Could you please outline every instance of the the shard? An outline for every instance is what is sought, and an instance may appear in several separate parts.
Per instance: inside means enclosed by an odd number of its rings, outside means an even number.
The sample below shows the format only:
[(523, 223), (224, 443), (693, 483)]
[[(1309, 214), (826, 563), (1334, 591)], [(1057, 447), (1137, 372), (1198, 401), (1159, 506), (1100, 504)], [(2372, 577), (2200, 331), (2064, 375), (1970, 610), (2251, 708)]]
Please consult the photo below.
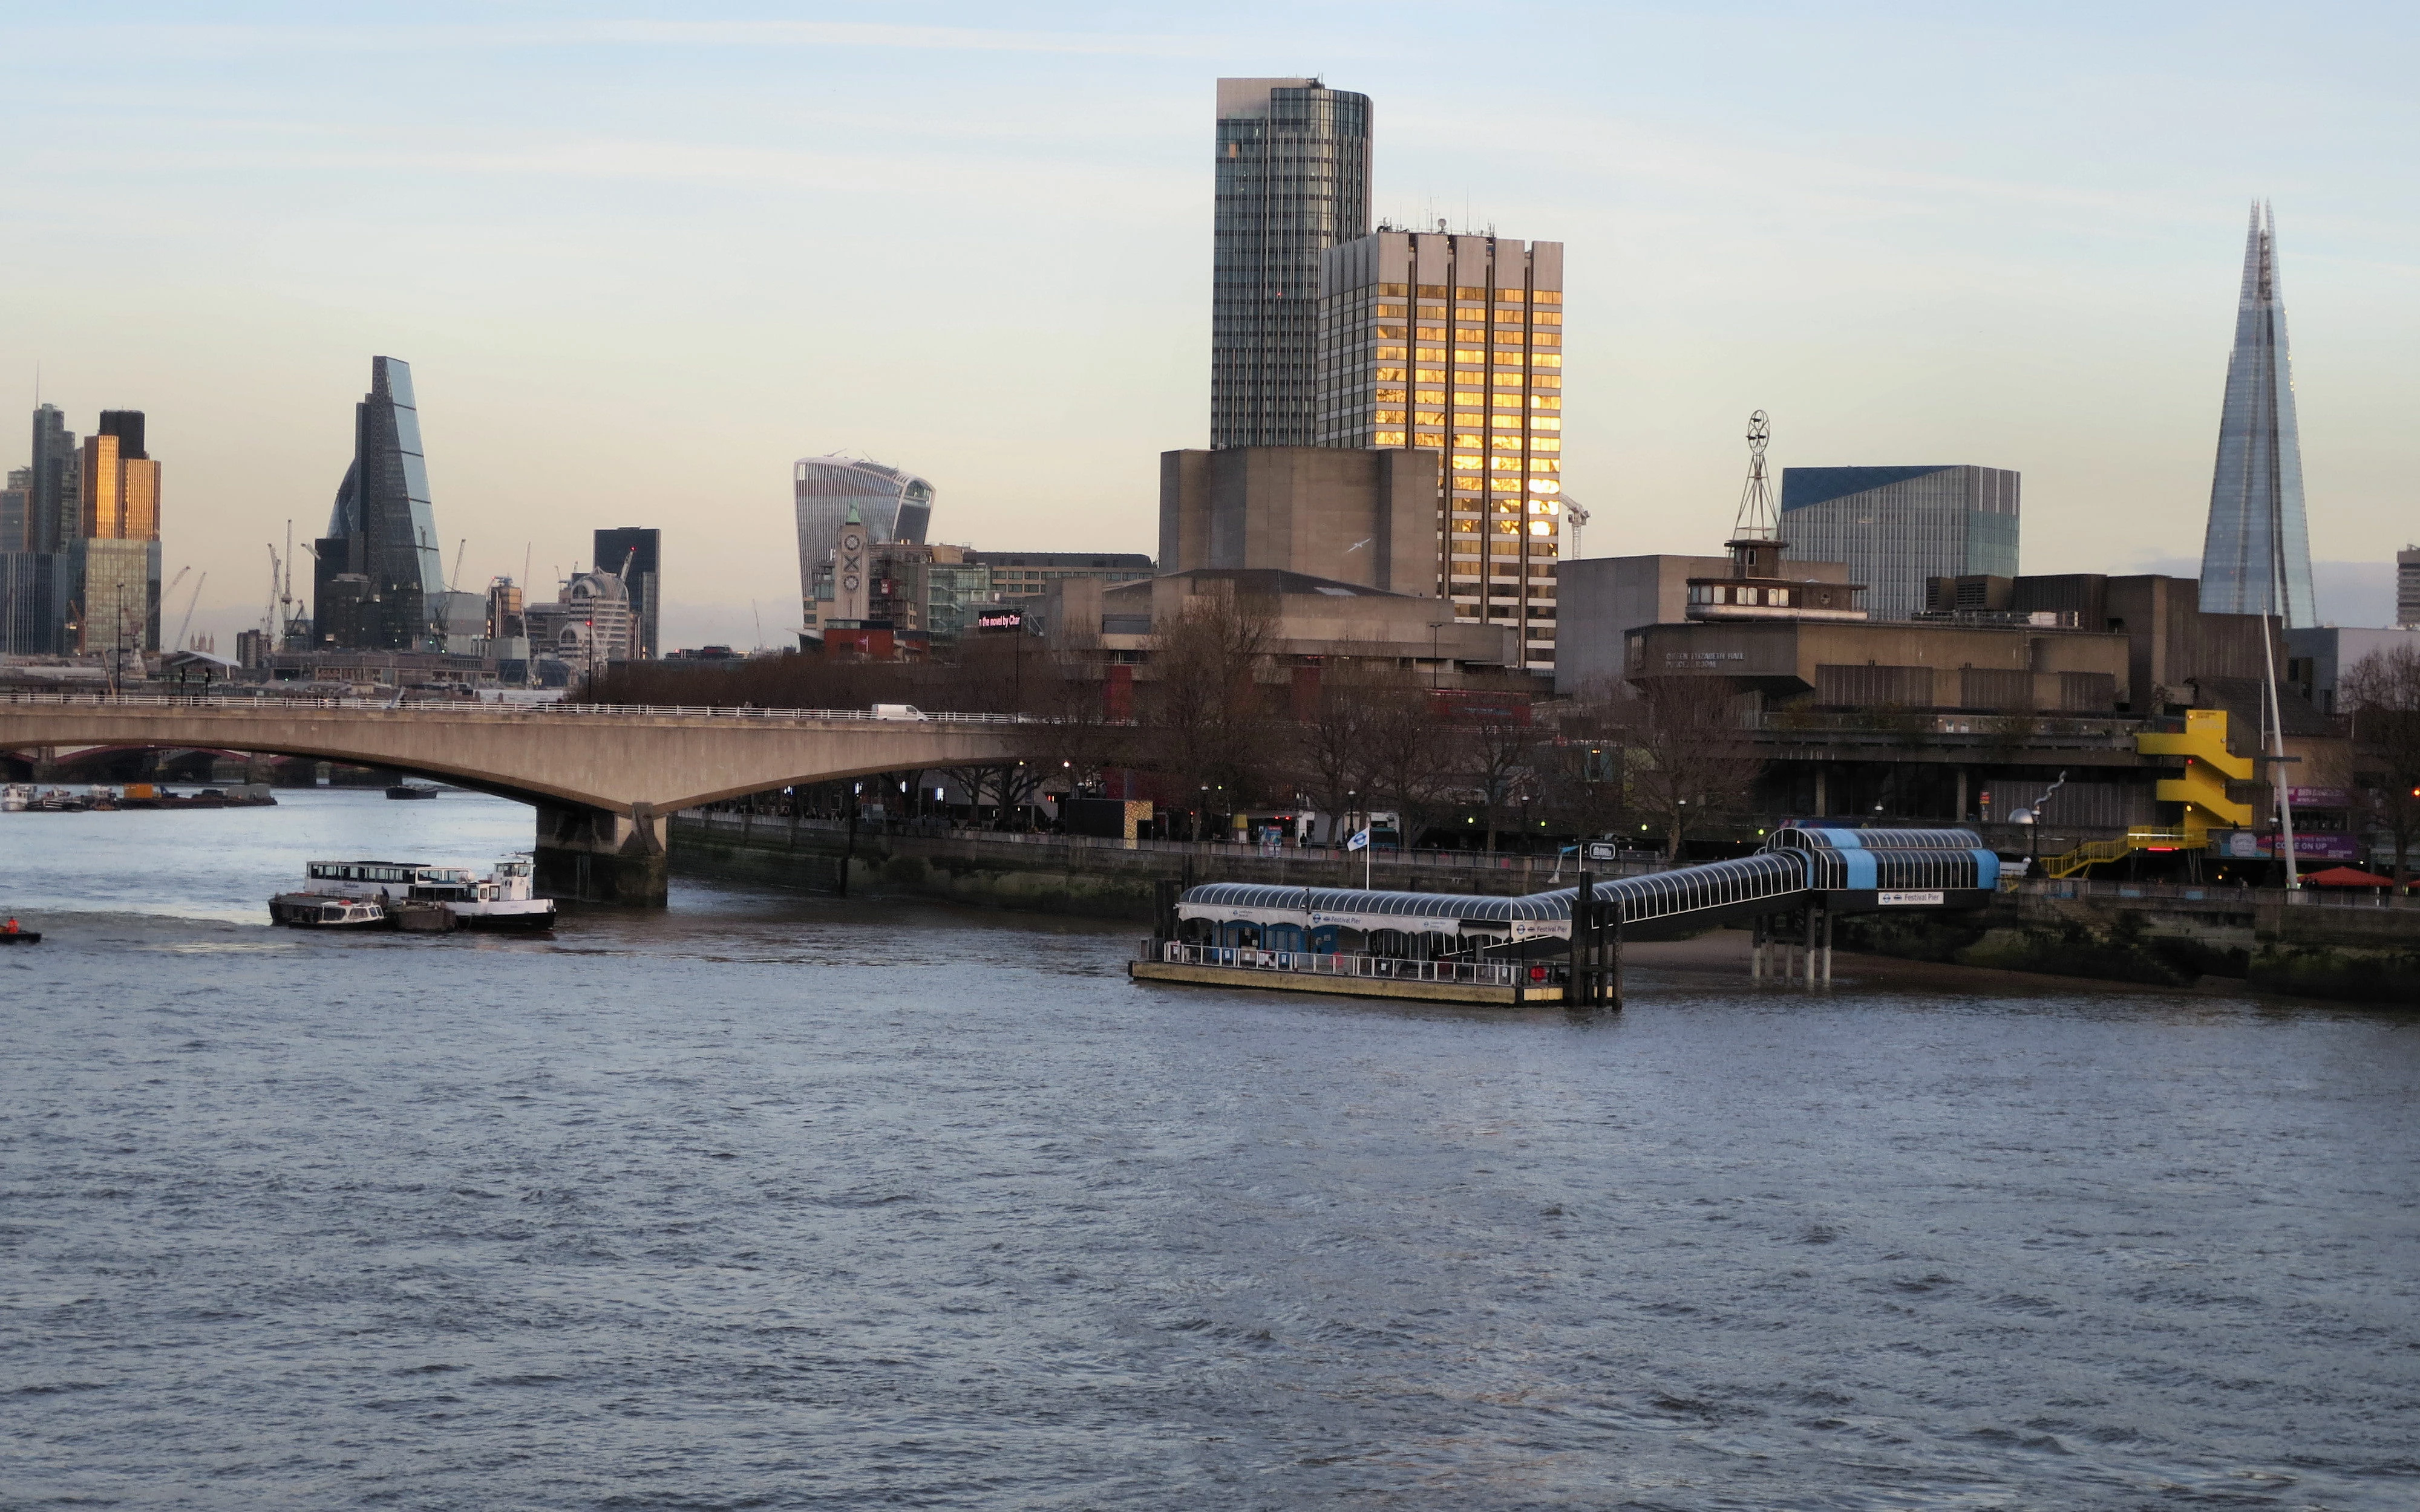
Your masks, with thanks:
[(2288, 627), (2316, 625), (2298, 434), (2286, 322), (2276, 277), (2273, 211), (2256, 202), (2251, 213), (2233, 352), (2229, 365), (2201, 570), (2200, 608), (2206, 611), (2276, 614)]

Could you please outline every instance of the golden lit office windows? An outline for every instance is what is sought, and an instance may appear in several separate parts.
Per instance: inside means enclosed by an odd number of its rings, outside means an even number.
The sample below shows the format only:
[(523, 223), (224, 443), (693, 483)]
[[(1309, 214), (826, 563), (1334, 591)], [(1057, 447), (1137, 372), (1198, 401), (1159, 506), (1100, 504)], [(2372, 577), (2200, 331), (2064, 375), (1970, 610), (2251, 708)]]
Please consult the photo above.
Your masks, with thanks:
[(1442, 406), (1445, 402), (1444, 390), (1420, 390), (1416, 393), (1414, 402), (1424, 405)]
[(1544, 432), (1555, 432), (1560, 430), (1560, 422), (1559, 417), (1542, 415), (1532, 419), (1531, 424), (1533, 429)]
[(1498, 534), (1516, 536), (1521, 533), (1521, 522), (1513, 519), (1498, 519), (1494, 524), (1494, 529)]
[(1416, 338), (1420, 341), (1428, 341), (1442, 342), (1445, 338), (1445, 330), (1443, 326), (1420, 325), (1415, 328)]
[(1443, 444), (1442, 434), (1427, 432), (1415, 432), (1411, 444), (1416, 447), (1424, 448), (1436, 448)]
[(1532, 394), (1529, 400), (1529, 409), (1559, 409), (1561, 406), (1561, 397), (1558, 394)]
[(1559, 438), (1547, 436), (1533, 436), (1531, 440), (1532, 452), (1551, 453), (1559, 451), (1560, 441)]
[(1532, 456), (1528, 463), (1527, 471), (1533, 475), (1551, 475), (1559, 471), (1559, 459)]
[(1489, 459), (1489, 470), (1496, 471), (1521, 471), (1522, 460), (1518, 453), (1520, 449), (1518, 439), (1512, 437), (1499, 437), (1495, 439), (1496, 444), (1509, 449), (1513, 455), (1491, 455)]
[(1390, 283), (1381, 283), (1378, 291), (1382, 298), (1408, 299), (1410, 292), (1409, 284)]
[[(1493, 382), (1499, 387), (1520, 388), (1523, 384), (1523, 375), (1517, 371), (1508, 372), (1497, 372), (1493, 375)], [(1518, 352), (1498, 352), (1496, 360), (1500, 364), (1510, 364), (1517, 367), (1523, 355)]]
[(1562, 290), (1538, 290), (1532, 294), (1532, 302), (1544, 304), (1560, 304), (1563, 300)]
[(1373, 411), (1372, 423), (1375, 424), (1400, 424), (1405, 422), (1405, 410), (1381, 409)]
[(1406, 391), (1401, 388), (1382, 388), (1375, 391), (1374, 397), (1377, 402), (1384, 403), (1390, 402), (1400, 404), (1405, 402)]
[(1532, 520), (1529, 525), (1530, 534), (1534, 536), (1549, 536), (1553, 534), (1556, 528), (1553, 522), (1545, 520)]
[(1373, 377), (1375, 382), (1383, 383), (1391, 382), (1400, 383), (1407, 380), (1407, 370), (1401, 367), (1380, 366), (1373, 370)]
[(1560, 367), (1563, 359), (1559, 353), (1538, 352), (1533, 354), (1533, 364), (1544, 367)]
[(1446, 423), (1442, 411), (1432, 411), (1422, 410), (1415, 412), (1413, 424), (1425, 426), (1441, 426)]
[(1451, 469), (1457, 471), (1478, 471), (1481, 467), (1481, 457), (1474, 454), (1454, 453), (1451, 459)]
[(1400, 446), (1404, 444), (1405, 433), (1401, 430), (1374, 430), (1371, 433), (1372, 438), (1371, 445), (1374, 447)]

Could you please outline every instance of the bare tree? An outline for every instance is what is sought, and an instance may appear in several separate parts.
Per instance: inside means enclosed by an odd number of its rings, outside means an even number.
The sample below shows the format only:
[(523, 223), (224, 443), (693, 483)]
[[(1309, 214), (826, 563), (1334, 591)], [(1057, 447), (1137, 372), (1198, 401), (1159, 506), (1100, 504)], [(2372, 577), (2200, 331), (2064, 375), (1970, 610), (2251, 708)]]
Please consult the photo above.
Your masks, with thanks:
[(1385, 717), (1388, 704), (1404, 699), (1407, 691), (1392, 676), (1375, 675), (1360, 662), (1334, 661), (1324, 667), (1318, 698), (1308, 717), (1295, 723), (1291, 733), (1290, 767), (1295, 787), (1328, 822), (1330, 839), (1335, 840), (1342, 814), (1373, 806), (1358, 800), (1376, 792), (1373, 732)]
[(1667, 860), (1679, 858), (1687, 832), (1742, 810), (1764, 764), (1740, 717), (1737, 695), (1720, 679), (1675, 676), (1639, 679), (1635, 685), (1638, 696), (1622, 706), (1627, 807), (1644, 820), (1664, 825)]
[(2420, 829), (2420, 651), (2405, 644), (2370, 653), (2343, 673), (2338, 682), (2338, 705), (2350, 712), (2357, 764), (2356, 782), (2365, 792), (2378, 823), (2393, 836), (2396, 850), (2395, 879), (2398, 892), (2410, 889), (2410, 850)]
[(1474, 788), (1481, 807), (1485, 851), (1491, 854), (1497, 850), (1501, 807), (1512, 797), (1516, 785), (1531, 778), (1530, 764), (1547, 733), (1528, 719), (1494, 717), (1458, 729), (1453, 745), (1461, 776)]
[(1398, 815), (1399, 832), (1405, 849), (1417, 845), (1445, 807), (1451, 785), (1451, 732), (1431, 706), (1423, 689), (1399, 686), (1389, 696), (1374, 700), (1367, 731), (1369, 808), (1391, 808)]
[[(1153, 672), (1137, 729), (1138, 764), (1153, 768), (1187, 790), (1209, 790), (1223, 795), (1228, 804), (1247, 805), (1264, 788), (1271, 746), (1268, 717), (1257, 680), (1273, 639), (1272, 620), (1261, 608), (1227, 593), (1204, 593), (1188, 598), (1181, 609), (1155, 627), (1151, 653)], [(1225, 807), (1214, 797), (1211, 809)]]

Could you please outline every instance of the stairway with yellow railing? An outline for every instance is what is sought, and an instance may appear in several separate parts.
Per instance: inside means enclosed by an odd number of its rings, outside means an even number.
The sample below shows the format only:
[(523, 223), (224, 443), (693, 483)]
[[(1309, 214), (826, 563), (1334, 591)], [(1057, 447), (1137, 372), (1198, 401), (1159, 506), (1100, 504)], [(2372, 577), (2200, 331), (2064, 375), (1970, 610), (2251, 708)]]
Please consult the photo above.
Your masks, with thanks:
[(2054, 878), (2070, 878), (2093, 865), (2121, 859), (2134, 851), (2152, 849), (2200, 849), (2207, 845), (2211, 828), (2248, 826), (2253, 817), (2252, 806), (2228, 799), (2226, 782), (2249, 780), (2255, 773), (2253, 761), (2232, 754), (2227, 748), (2227, 715), (2224, 710), (2188, 710), (2183, 733), (2139, 733), (2135, 737), (2138, 755), (2185, 758), (2181, 774), (2157, 781), (2155, 798), (2183, 805), (2182, 825), (2176, 828), (2133, 828), (2121, 840), (2086, 841), (2061, 855), (2041, 858), (2043, 873)]

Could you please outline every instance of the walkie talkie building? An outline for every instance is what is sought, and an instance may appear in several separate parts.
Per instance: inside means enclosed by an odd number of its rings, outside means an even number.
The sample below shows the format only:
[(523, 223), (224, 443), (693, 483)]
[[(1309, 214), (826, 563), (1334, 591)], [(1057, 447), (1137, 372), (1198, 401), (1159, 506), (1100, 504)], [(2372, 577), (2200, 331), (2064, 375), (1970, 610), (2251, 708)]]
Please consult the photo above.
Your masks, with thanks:
[(2275, 613), (2288, 628), (2316, 625), (2298, 433), (2286, 322), (2276, 277), (2273, 212), (2257, 203), (2252, 208), (2241, 287), (2235, 342), (2228, 370), (2203, 558), (2199, 607), (2205, 612)]
[(816, 571), (829, 561), (840, 529), (853, 506), (873, 542), (925, 543), (936, 490), (928, 480), (877, 462), (836, 454), (796, 461), (793, 484), (802, 599), (812, 603)]

